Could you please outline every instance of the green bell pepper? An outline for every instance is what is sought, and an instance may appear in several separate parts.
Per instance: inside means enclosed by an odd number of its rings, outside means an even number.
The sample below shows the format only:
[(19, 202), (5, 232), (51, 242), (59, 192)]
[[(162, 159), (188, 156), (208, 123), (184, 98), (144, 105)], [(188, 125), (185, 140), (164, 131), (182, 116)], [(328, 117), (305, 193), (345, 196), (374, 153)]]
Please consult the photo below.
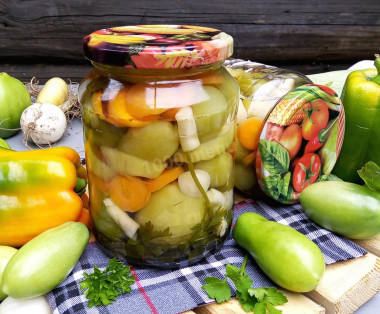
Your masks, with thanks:
[(346, 80), (341, 96), (345, 112), (345, 136), (341, 152), (337, 162), (333, 170), (334, 174), (343, 180), (356, 183), (360, 183), (360, 178), (357, 172), (366, 162), (372, 161), (380, 165), (380, 75), (380, 56), (376, 55), (375, 65), (377, 69), (370, 69), (354, 71), (349, 74)]

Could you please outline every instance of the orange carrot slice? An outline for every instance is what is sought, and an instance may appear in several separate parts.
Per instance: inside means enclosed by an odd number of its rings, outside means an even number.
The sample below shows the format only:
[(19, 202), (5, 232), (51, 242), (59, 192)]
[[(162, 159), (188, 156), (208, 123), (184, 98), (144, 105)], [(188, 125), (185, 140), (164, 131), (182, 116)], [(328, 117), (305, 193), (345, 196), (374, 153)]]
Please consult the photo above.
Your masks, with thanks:
[(163, 95), (157, 95), (158, 90), (163, 90), (156, 87), (152, 85), (144, 84), (136, 84), (126, 91), (123, 90), (120, 97), (124, 97), (124, 108), (132, 115), (138, 118), (146, 118), (147, 116), (156, 115), (161, 113), (169, 109), (168, 107), (163, 108), (159, 106), (158, 102), (163, 100), (164, 93), (160, 93)]
[[(124, 88), (119, 91), (115, 98), (109, 101), (107, 105), (108, 116), (107, 119), (110, 123), (120, 127), (141, 127), (146, 125), (153, 121), (158, 119), (158, 116), (154, 116), (155, 112), (149, 112), (149, 114), (137, 116), (134, 115), (130, 112), (128, 104), (133, 100), (128, 100), (129, 95), (128, 88)], [(142, 117), (145, 119), (140, 119)]]
[(181, 108), (172, 108), (174, 109), (170, 109), (160, 114), (160, 120), (167, 121), (176, 121), (175, 115), (177, 114), (180, 109)]
[(147, 189), (148, 188), (150, 192), (154, 192), (159, 190), (163, 188), (165, 186), (178, 178), (184, 171), (183, 167), (178, 166), (170, 169), (166, 169), (160, 176), (154, 179), (146, 180)]
[(237, 128), (237, 135), (240, 142), (244, 147), (250, 150), (256, 150), (258, 146), (260, 133), (262, 128), (262, 120), (256, 117), (252, 117), (240, 122), (240, 123)]
[(252, 152), (243, 158), (242, 163), (246, 166), (248, 166), (253, 165), (253, 164), (255, 160), (257, 151), (254, 151)]
[(122, 209), (129, 212), (135, 212), (141, 209), (147, 205), (150, 199), (151, 193), (143, 181), (135, 177), (129, 177), (120, 175), (113, 178), (110, 183), (109, 190), (109, 194), (114, 203)]
[(93, 110), (100, 118), (104, 120), (105, 118), (103, 111), (101, 99), (101, 95), (102, 95), (101, 91), (97, 91), (93, 93), (92, 98), (92, 106)]

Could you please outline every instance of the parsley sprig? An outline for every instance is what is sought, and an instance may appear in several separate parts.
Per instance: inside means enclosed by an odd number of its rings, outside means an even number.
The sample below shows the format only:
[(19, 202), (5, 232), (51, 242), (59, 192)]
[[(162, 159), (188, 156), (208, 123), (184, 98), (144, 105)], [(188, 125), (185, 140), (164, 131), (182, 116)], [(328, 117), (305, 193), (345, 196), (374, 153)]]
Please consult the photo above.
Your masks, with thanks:
[(234, 284), (236, 288), (235, 294), (241, 305), (246, 312), (252, 311), (256, 314), (277, 314), (283, 312), (275, 308), (275, 306), (284, 304), (288, 301), (285, 295), (275, 288), (252, 288), (253, 280), (247, 275), (245, 270), (248, 257), (246, 255), (240, 268), (230, 264), (226, 264), (226, 275), (223, 280), (216, 277), (205, 277), (206, 284), (201, 287), (206, 291), (210, 298), (214, 298), (219, 303), (229, 300), (231, 297), (231, 291), (227, 279), (229, 278)]
[(130, 287), (135, 281), (134, 277), (132, 274), (129, 266), (125, 266), (123, 262), (120, 261), (116, 258), (111, 258), (105, 270), (101, 271), (95, 263), (94, 272), (91, 274), (83, 273), (85, 279), (79, 282), (81, 290), (84, 290), (84, 294), (89, 301), (88, 303), (88, 307), (103, 305), (107, 306), (115, 301), (117, 296), (122, 294), (132, 292)]

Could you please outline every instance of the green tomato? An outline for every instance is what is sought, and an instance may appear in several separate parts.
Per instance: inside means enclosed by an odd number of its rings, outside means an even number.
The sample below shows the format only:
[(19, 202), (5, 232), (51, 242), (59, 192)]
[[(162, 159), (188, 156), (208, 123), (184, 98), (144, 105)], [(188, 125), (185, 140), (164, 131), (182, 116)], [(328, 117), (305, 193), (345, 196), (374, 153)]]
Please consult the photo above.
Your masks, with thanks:
[(320, 250), (316, 244), (308, 238), (291, 227), (268, 220), (256, 213), (249, 212), (242, 214), (237, 220), (232, 235), (235, 241), (249, 252), (263, 271), (277, 284), (282, 287), (291, 291), (298, 292), (306, 292), (314, 290), (320, 282), (325, 270), (325, 264), (323, 256)]
[(223, 152), (223, 153), (209, 160), (201, 161), (194, 164), (195, 169), (205, 170), (210, 176), (211, 181), (210, 186), (214, 188), (226, 187), (226, 189), (230, 189), (232, 185), (233, 158), (231, 154), (227, 152)]
[(312, 184), (300, 193), (300, 201), (307, 216), (320, 225), (331, 231), (352, 239), (365, 239), (370, 238), (380, 233), (380, 193), (372, 191), (368, 188), (357, 184), (340, 181), (325, 181)]
[(258, 185), (255, 168), (251, 165), (247, 166), (240, 162), (236, 162), (235, 164), (234, 173), (234, 186), (239, 190), (247, 194), (252, 195), (257, 189), (258, 191)]
[(31, 103), (31, 98), (29, 93), (27, 89), (22, 82), (4, 72), (0, 74), (0, 138), (7, 138), (16, 133), (20, 127), (20, 118), (22, 113)]
[(18, 299), (26, 299), (42, 295), (47, 293), (59, 285), (65, 279), (75, 266), (86, 246), (89, 239), (89, 232), (87, 228), (83, 223), (77, 222), (67, 222), (57, 227), (47, 230), (31, 240), (21, 247), (8, 263), (4, 270), (2, 288), (4, 292), (13, 298)]
[(2, 290), (2, 278), (3, 272), (7, 264), (11, 258), (17, 251), (18, 250), (12, 247), (0, 245), (0, 301), (6, 298), (8, 296)]
[(193, 198), (183, 193), (176, 182), (167, 185), (159, 191), (152, 193), (150, 203), (144, 208), (137, 212), (135, 218), (136, 222), (142, 225), (150, 221), (153, 225), (155, 230), (164, 231), (167, 227), (173, 238), (187, 235), (192, 233), (192, 228), (196, 225), (202, 222), (206, 211), (206, 207), (202, 198)]

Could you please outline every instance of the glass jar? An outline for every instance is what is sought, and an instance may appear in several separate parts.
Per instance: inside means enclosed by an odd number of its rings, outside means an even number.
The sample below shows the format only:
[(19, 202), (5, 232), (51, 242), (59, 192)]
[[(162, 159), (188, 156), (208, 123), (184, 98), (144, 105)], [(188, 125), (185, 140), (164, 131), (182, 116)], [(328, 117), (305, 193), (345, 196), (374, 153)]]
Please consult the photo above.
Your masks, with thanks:
[(232, 53), (232, 37), (218, 30), (204, 27), (167, 25), (141, 25), (117, 27), (97, 31), (83, 38), (85, 55), (92, 63), (95, 69), (82, 81), (79, 90), (83, 122), (86, 160), (89, 182), (89, 206), (97, 241), (108, 254), (135, 264), (162, 267), (177, 267), (192, 264), (219, 248), (228, 234), (231, 225), (233, 201), (233, 176), (236, 120), (239, 86), (222, 64)]
[(243, 193), (255, 198), (261, 198), (265, 195), (281, 203), (287, 204), (299, 202), (299, 195), (306, 187), (313, 183), (330, 179), (330, 174), (338, 158), (344, 135), (344, 109), (336, 92), (327, 86), (313, 84), (311, 80), (301, 73), (244, 60), (229, 59), (224, 65), (240, 84), (240, 99), (237, 117), (237, 134), (235, 156), (235, 187)]
[(311, 83), (311, 80), (301, 73), (290, 70), (275, 67), (255, 62), (238, 59), (230, 59), (225, 62), (224, 66), (238, 82), (240, 86), (240, 100), (237, 121), (238, 135), (236, 142), (234, 178), (235, 188), (247, 195), (251, 197), (262, 197), (256, 174), (256, 157), (258, 149), (260, 135), (269, 114), (276, 104), (285, 94), (299, 86), (306, 84)]

